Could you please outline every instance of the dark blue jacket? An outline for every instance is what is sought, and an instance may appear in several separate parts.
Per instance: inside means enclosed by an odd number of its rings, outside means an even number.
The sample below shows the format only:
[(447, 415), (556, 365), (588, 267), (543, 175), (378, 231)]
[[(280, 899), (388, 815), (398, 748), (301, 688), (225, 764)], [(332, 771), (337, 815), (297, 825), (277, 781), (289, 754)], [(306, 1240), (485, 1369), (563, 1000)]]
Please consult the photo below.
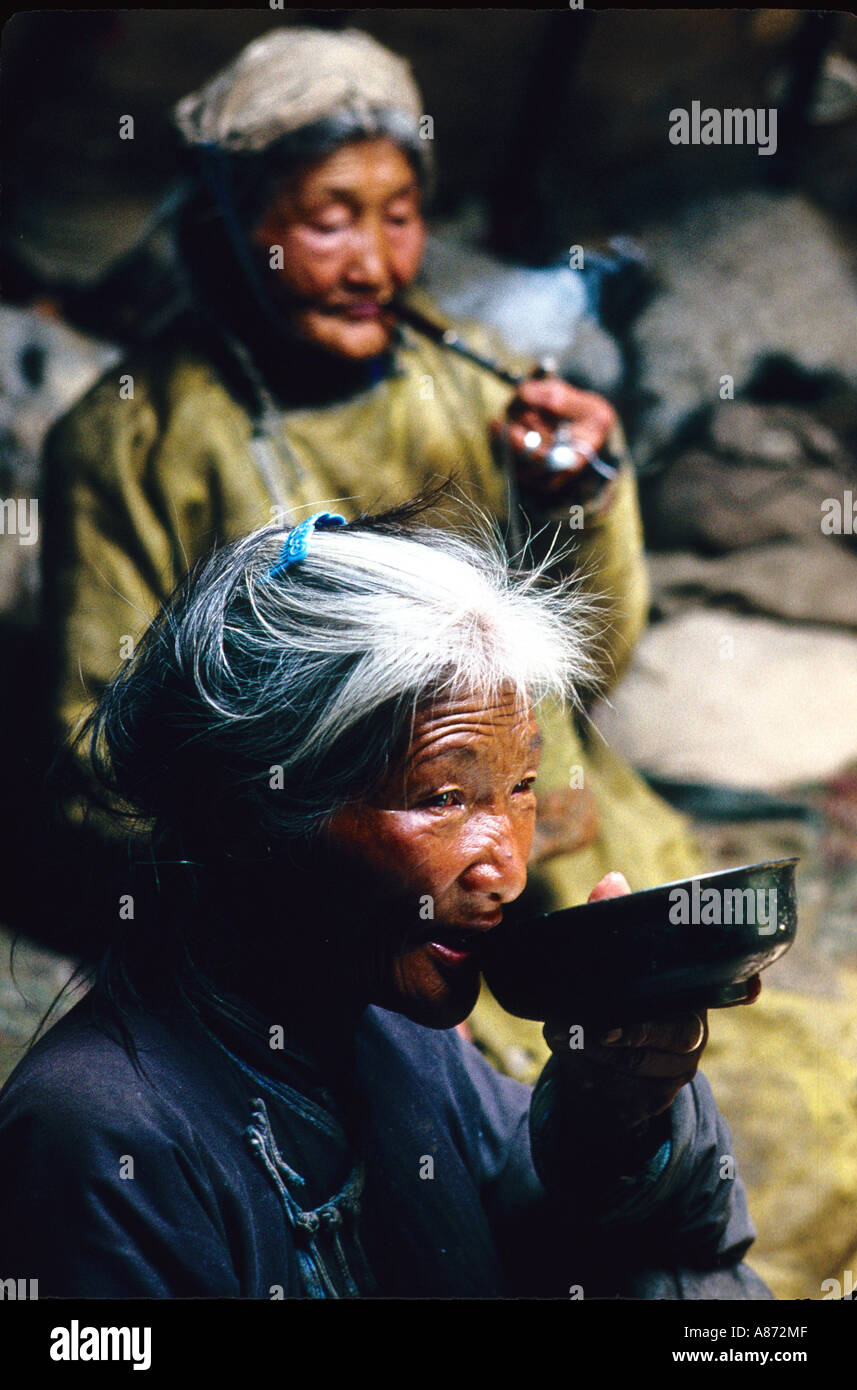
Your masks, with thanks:
[[(138, 1011), (129, 1021), (137, 1062), (119, 1041), (94, 1025), (87, 998), (38, 1042), (13, 1073), (0, 1096), (0, 1278), (38, 1278), (39, 1295), (99, 1297), (502, 1296), (705, 1298), (771, 1298), (765, 1286), (741, 1261), (754, 1236), (740, 1177), (728, 1177), (731, 1140), (703, 1076), (681, 1090), (672, 1108), (669, 1149), (631, 1178), (588, 1183), (571, 1155), (568, 1180), (544, 1186), (533, 1163), (530, 1132), (531, 1089), (499, 1074), (453, 1031), (437, 1032), (375, 1007), (365, 1013), (355, 1040), (352, 1085), (345, 1101), (333, 1097), (303, 1058), (236, 1029), (212, 1033), (191, 1020), (169, 1022)], [(561, 1087), (553, 1071), (540, 1081), (541, 1111), (550, 1110)], [(533, 1124), (533, 1143), (538, 1154), (540, 1126)]]

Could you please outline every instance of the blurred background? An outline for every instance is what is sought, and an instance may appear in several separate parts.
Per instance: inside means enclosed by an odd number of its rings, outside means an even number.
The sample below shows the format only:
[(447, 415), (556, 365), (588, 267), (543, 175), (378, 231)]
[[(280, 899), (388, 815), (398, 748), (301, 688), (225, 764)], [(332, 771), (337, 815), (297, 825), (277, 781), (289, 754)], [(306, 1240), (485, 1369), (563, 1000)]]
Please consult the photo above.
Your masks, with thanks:
[[(732, 1129), (760, 1237), (750, 1260), (780, 1297), (819, 1297), (857, 1267), (857, 225), (857, 18), (796, 11), (230, 10), (23, 12), (6, 24), (2, 39), (3, 218), (0, 233), (0, 499), (39, 497), (41, 444), (48, 427), (123, 351), (150, 330), (169, 301), (173, 249), (160, 217), (182, 178), (170, 107), (275, 23), (362, 27), (410, 60), (433, 123), (438, 176), (424, 278), (446, 310), (495, 325), (517, 352), (554, 355), (567, 375), (606, 394), (620, 410), (639, 476), (653, 589), (652, 622), (619, 689), (593, 716), (607, 739), (692, 819), (710, 867), (799, 854), (800, 931), (796, 946), (768, 977), (749, 1040), (741, 1009), (714, 1016), (705, 1068)], [(39, 547), (0, 535), (0, 644), (4, 806), (0, 891), (12, 882), (22, 791), (39, 776), (38, 718), (45, 684), (39, 641)], [(10, 974), (6, 947), (20, 926), (0, 895), (0, 1081), (72, 966), (51, 939), (20, 939)], [(761, 156), (755, 146), (673, 145), (668, 138), (670, 110), (701, 106), (778, 109), (777, 152)], [(133, 115), (134, 140), (118, 139), (119, 117)]]

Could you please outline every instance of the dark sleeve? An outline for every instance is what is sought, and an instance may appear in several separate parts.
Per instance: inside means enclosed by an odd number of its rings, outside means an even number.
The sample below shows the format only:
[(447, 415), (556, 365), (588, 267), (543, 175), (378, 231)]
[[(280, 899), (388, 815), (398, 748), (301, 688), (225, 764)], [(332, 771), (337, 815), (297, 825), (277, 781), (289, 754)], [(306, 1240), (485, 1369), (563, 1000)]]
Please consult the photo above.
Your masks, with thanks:
[(585, 1181), (587, 1136), (558, 1125), (569, 1155), (566, 1172), (554, 1157), (550, 1164), (539, 1163), (539, 1146), (547, 1142), (552, 1120), (563, 1114), (563, 1092), (556, 1068), (549, 1063), (534, 1091), (497, 1073), (472, 1046), (462, 1044), (462, 1064), (480, 1099), (481, 1120), (478, 1145), (485, 1200), (511, 1283), (517, 1292), (568, 1297), (570, 1288), (582, 1289), (581, 1297), (771, 1299), (767, 1286), (741, 1261), (756, 1235), (749, 1217), (744, 1186), (736, 1170), (730, 1133), (703, 1075), (681, 1090), (663, 1123), (667, 1142), (645, 1160), (636, 1174)]
[(36, 1087), (32, 1084), (5, 1092), (0, 1110), (0, 1269), (6, 1274), (38, 1279), (39, 1297), (141, 1297), (236, 1296), (241, 1292), (218, 1208), (191, 1134), (169, 1116), (140, 1104), (140, 1096), (108, 1095), (106, 1088), (87, 1099), (65, 1086)]

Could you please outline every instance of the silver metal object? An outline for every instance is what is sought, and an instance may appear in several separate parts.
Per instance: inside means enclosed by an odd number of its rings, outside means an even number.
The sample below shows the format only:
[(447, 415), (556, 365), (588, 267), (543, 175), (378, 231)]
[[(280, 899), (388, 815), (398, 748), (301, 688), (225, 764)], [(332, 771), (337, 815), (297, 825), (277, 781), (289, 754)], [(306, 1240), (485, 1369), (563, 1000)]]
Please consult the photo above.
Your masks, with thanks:
[(555, 442), (546, 457), (545, 462), (549, 470), (558, 472), (566, 471), (574, 465), (575, 455), (581, 455), (586, 463), (603, 478), (610, 480), (616, 477), (619, 470), (617, 466), (602, 459), (586, 441), (574, 437), (572, 427), (567, 424), (561, 424), (555, 434)]
[(547, 454), (545, 460), (546, 466), (552, 471), (558, 472), (565, 471), (573, 467), (576, 455), (573, 447), (566, 443), (561, 442), (554, 444)]

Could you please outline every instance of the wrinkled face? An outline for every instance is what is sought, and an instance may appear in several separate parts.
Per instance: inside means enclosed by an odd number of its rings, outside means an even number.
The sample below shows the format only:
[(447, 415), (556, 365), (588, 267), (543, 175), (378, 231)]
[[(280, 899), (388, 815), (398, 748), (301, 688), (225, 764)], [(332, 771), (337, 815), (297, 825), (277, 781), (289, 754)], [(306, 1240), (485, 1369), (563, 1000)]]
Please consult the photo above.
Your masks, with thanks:
[[(394, 294), (414, 280), (423, 254), (425, 236), (417, 177), (406, 155), (389, 139), (351, 142), (304, 172), (296, 182), (285, 184), (272, 200), (251, 235), (272, 282), (272, 292), (297, 333), (329, 351), (355, 360), (375, 356), (389, 347), (395, 322), (386, 308)], [(271, 247), (282, 247), (282, 268), (270, 269)]]
[(418, 714), (408, 755), (371, 800), (344, 809), (335, 816), (328, 831), (333, 842), (370, 871), (379, 891), (379, 951), (366, 960), (371, 1001), (431, 1027), (449, 1028), (466, 1018), (476, 1001), (481, 977), (476, 953), (485, 933), (501, 922), (503, 905), (519, 896), (526, 883), (526, 865), (534, 830), (536, 802), (533, 788), (539, 760), (540, 736), (530, 709), (522, 709), (510, 694), (490, 707), (479, 697), (437, 703)]

